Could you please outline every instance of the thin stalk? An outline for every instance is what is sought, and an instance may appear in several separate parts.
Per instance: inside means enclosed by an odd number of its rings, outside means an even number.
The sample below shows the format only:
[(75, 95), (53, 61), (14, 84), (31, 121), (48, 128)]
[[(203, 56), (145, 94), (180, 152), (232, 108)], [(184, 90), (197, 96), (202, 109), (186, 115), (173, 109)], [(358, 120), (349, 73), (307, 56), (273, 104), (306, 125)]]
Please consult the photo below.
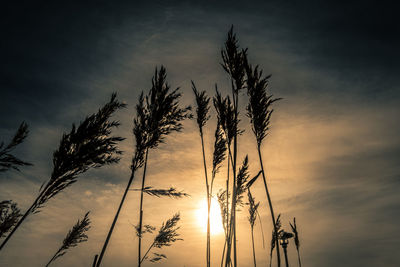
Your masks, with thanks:
[(256, 267), (256, 257), (255, 253), (254, 238), (254, 229), (252, 226), (251, 228), (252, 243), (253, 255), (254, 267)]
[(141, 264), (145, 259), (150, 250), (153, 248), (154, 244), (154, 241), (152, 244), (146, 252), (143, 257), (140, 261)]
[(263, 231), (262, 223), (259, 212), (257, 211), (259, 210), (256, 211), (258, 216), (257, 216), (259, 220), (261, 232), (262, 234), (262, 239), (263, 249), (265, 249), (265, 243)]
[(264, 170), (262, 157), (261, 152), (260, 143), (257, 148), (259, 157), (260, 164), (262, 172), (263, 180), (268, 201), (271, 214), (271, 218), (272, 218), (275, 236), (276, 247), (277, 259), (278, 267), (280, 267), (281, 262), (280, 259), (279, 240), (276, 225), (275, 217), (271, 199), (269, 193)]
[(289, 264), (287, 254), (287, 248), (285, 247), (283, 247), (285, 258), (286, 267), (289, 267)]
[(301, 260), (299, 251), (297, 248), (297, 253), (298, 257), (299, 267), (301, 267)]
[(44, 191), (42, 191), (35, 200), (31, 206), (20, 219), (17, 224), (16, 224), (12, 230), (7, 236), (0, 246), (0, 251), (6, 245), (8, 241), (14, 233), (19, 227), (26, 218), (30, 215), (32, 210), (36, 204), (37, 202), (40, 198)]
[(98, 256), (98, 254), (96, 254), (93, 261), (92, 267), (96, 267)]
[(222, 255), (221, 260), (221, 267), (223, 266), (224, 259), (226, 246), (228, 241), (228, 237), (229, 213), (229, 191), (230, 165), (230, 150), (228, 151), (227, 166), (227, 171), (226, 190), (226, 220), (225, 224), (226, 224), (224, 231), (225, 235), (225, 241)]
[(205, 154), (204, 141), (203, 132), (201, 127), (200, 129), (200, 133), (202, 149), (203, 161), (204, 170), (205, 174), (206, 185), (207, 199), (207, 212), (208, 210), (207, 219), (207, 234), (206, 257), (207, 267), (210, 267), (210, 204), (211, 206), (210, 200), (211, 202), (210, 195), (210, 191), (208, 181), (207, 169), (206, 162)]
[(140, 212), (139, 225), (138, 252), (138, 267), (142, 266), (141, 265), (142, 260), (141, 259), (141, 244), (142, 236), (143, 216), (143, 200), (145, 181), (147, 167), (148, 155), (148, 149), (147, 147), (145, 157), (143, 174), (142, 179), (141, 193), (140, 204)]
[[(234, 138), (234, 143), (233, 160), (232, 164), (233, 176), (233, 183), (231, 213), (231, 217), (229, 234), (227, 250), (226, 261), (226, 267), (231, 261), (230, 257), (232, 241), (234, 246), (233, 253), (234, 251), (234, 259), (233, 263), (234, 267), (237, 267), (237, 260), (236, 237), (236, 196), (237, 192), (236, 187), (236, 172), (237, 150), (237, 126), (238, 128), (237, 121), (238, 117), (237, 106), (238, 102), (233, 85), (232, 83), (233, 103), (234, 103), (235, 117), (236, 124)], [(232, 154), (229, 147), (229, 152), (232, 160)]]
[(101, 252), (98, 258), (96, 265), (96, 267), (98, 267), (100, 266), (104, 255), (107, 248), (108, 244), (113, 232), (115, 226), (119, 216), (121, 210), (128, 192), (131, 184), (134, 178), (134, 170), (132, 170), (131, 175), (123, 195), (121, 201), (114, 218), (107, 236), (105, 241)]
[(56, 252), (50, 260), (45, 266), (48, 267), (52, 261), (56, 258), (57, 254)]
[[(235, 112), (235, 122), (236, 128), (235, 126), (234, 145), (234, 193), (235, 197), (234, 201), (233, 218), (233, 228), (234, 248), (234, 267), (237, 267), (237, 252), (236, 239), (237, 241), (236, 234), (236, 196), (237, 192), (236, 183), (236, 172), (237, 152), (237, 137), (238, 117), (238, 95), (235, 91), (234, 98), (236, 94), (236, 102), (234, 106)], [(239, 89), (238, 87), (237, 90)]]

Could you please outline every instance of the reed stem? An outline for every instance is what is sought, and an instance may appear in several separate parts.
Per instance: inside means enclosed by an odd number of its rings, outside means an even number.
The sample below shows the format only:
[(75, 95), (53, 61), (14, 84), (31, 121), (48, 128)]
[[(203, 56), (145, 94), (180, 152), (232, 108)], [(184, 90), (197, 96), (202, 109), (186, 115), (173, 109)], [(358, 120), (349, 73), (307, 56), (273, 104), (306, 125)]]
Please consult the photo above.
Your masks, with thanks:
[(266, 193), (269, 205), (271, 216), (273, 223), (275, 238), (276, 245), (277, 261), (278, 267), (280, 267), (281, 263), (280, 258), (279, 241), (275, 218), (273, 207), (268, 188), (266, 181), (265, 171), (264, 170), (260, 144), (258, 144), (257, 148), (258, 152), (261, 169)]
[(109, 230), (108, 234), (105, 241), (101, 252), (98, 258), (96, 265), (96, 267), (98, 267), (100, 266), (104, 255), (107, 248), (108, 244), (113, 232), (115, 226), (119, 216), (121, 210), (125, 200), (131, 184), (133, 180), (134, 176), (134, 170), (132, 170), (131, 175), (125, 190), (118, 208), (112, 223)]
[(141, 193), (140, 204), (140, 212), (139, 225), (138, 248), (138, 267), (142, 266), (141, 265), (142, 260), (141, 259), (141, 244), (142, 236), (143, 216), (143, 200), (145, 181), (147, 167), (148, 155), (148, 147), (146, 150), (145, 157), (143, 174), (142, 179)]
[(252, 245), (253, 253), (253, 257), (254, 267), (256, 267), (256, 257), (255, 253), (254, 238), (254, 229), (252, 225), (251, 229)]

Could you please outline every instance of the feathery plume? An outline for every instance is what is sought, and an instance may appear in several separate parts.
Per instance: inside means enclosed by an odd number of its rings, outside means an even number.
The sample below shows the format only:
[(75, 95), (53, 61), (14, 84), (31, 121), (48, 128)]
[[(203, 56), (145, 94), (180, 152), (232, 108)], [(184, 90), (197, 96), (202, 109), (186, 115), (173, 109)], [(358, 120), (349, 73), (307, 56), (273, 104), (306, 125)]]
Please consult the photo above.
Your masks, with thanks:
[[(277, 243), (276, 240), (277, 236), (279, 239), (279, 235), (282, 230), (281, 229), (282, 224), (281, 226), (280, 214), (278, 214), (275, 224), (275, 228), (273, 231), (272, 232), (271, 246), (270, 255), (270, 266), (271, 266), (273, 251)], [(275, 230), (276, 229), (277, 232), (275, 232)]]
[(257, 143), (260, 147), (262, 141), (268, 134), (270, 123), (271, 116), (273, 112), (272, 105), (274, 102), (279, 100), (282, 98), (275, 98), (267, 93), (268, 81), (270, 75), (262, 78), (262, 70), (259, 70), (258, 65), (254, 68), (246, 62), (247, 86), (247, 93), (249, 97), (249, 103), (247, 106), (247, 115), (250, 119), (252, 127), (252, 130), (255, 135)]
[(223, 68), (231, 77), (234, 80), (236, 88), (236, 93), (244, 87), (245, 71), (245, 59), (247, 55), (247, 49), (240, 50), (238, 45), (238, 41), (235, 34), (233, 32), (233, 25), (228, 33), (227, 39), (225, 42), (224, 48), (221, 52), (223, 63), (220, 64)]
[(126, 104), (119, 102), (116, 98), (116, 93), (113, 93), (109, 102), (102, 107), (97, 113), (88, 117), (77, 127), (73, 123), (71, 132), (63, 135), (59, 147), (53, 154), (53, 171), (50, 179), (46, 185), (42, 190), (38, 199), (32, 207), (31, 212), (38, 212), (41, 207), (50, 199), (77, 181), (77, 175), (85, 172), (91, 168), (97, 168), (111, 164), (118, 163), (122, 152), (116, 147), (117, 143), (125, 139), (120, 137), (111, 136), (111, 129), (120, 125), (119, 121), (109, 121), (110, 116), (119, 109), (124, 108)]
[(251, 227), (252, 247), (253, 255), (253, 259), (254, 267), (256, 267), (256, 258), (254, 240), (254, 227), (257, 216), (257, 211), (260, 203), (259, 201), (256, 205), (255, 201), (254, 197), (253, 197), (249, 188), (247, 189), (248, 193), (249, 207), (248, 209), (249, 213), (248, 219)]
[(147, 147), (150, 148), (156, 148), (159, 144), (164, 142), (165, 136), (174, 131), (180, 132), (182, 129), (182, 121), (187, 118), (191, 118), (191, 115), (187, 112), (191, 110), (190, 105), (183, 108), (179, 108), (179, 100), (182, 94), (178, 92), (179, 88), (177, 88), (170, 92), (170, 87), (166, 80), (166, 70), (162, 65), (160, 70), (155, 69), (155, 74), (152, 80), (152, 87), (150, 90), (149, 95), (145, 97), (146, 105), (146, 111), (148, 114), (148, 124), (146, 127), (148, 136)]
[(221, 126), (224, 132), (224, 133), (229, 147), (233, 140), (235, 135), (238, 135), (242, 133), (238, 128), (239, 119), (235, 120), (235, 110), (233, 105), (229, 96), (223, 97), (221, 95), (216, 87), (216, 94), (213, 100), (214, 106), (217, 113), (218, 124)]
[(32, 164), (21, 160), (10, 153), (15, 149), (15, 148), (25, 140), (29, 133), (28, 126), (24, 121), (20, 125), (13, 138), (7, 146), (2, 141), (0, 144), (0, 172), (4, 172), (10, 169), (13, 169), (19, 171), (19, 167), (24, 166), (31, 166)]
[[(184, 239), (179, 238), (179, 235), (177, 231), (178, 231), (180, 227), (176, 227), (180, 219), (180, 214), (176, 213), (173, 217), (169, 219), (164, 223), (162, 224), (156, 237), (155, 237), (153, 242), (141, 260), (141, 262), (142, 262), (147, 259), (148, 259), (147, 255), (153, 247), (156, 248), (161, 249), (161, 248), (166, 246), (170, 246), (175, 242)], [(160, 260), (167, 258), (164, 254), (153, 253), (154, 257), (149, 260), (152, 262), (157, 262)]]
[(221, 212), (222, 222), (225, 232), (227, 231), (228, 227), (227, 223), (227, 219), (228, 207), (226, 201), (227, 197), (229, 198), (231, 196), (227, 196), (227, 192), (226, 190), (223, 190), (221, 188), (217, 194), (217, 198), (220, 208)]
[(20, 210), (17, 206), (17, 203), (13, 202), (10, 200), (0, 201), (0, 239), (4, 236), (15, 226), (19, 219), (22, 215)]
[(69, 231), (63, 241), (63, 244), (46, 265), (46, 267), (48, 266), (58, 258), (66, 254), (69, 248), (75, 247), (80, 243), (85, 242), (89, 239), (86, 233), (90, 228), (90, 224), (91, 222), (88, 216), (89, 216), (89, 212), (87, 212), (82, 220), (78, 220), (76, 224)]
[[(181, 191), (179, 191), (175, 188), (171, 187), (168, 189), (153, 189), (153, 187), (149, 186), (145, 187), (144, 186), (143, 192), (151, 196), (160, 197), (164, 197), (164, 196), (172, 198), (176, 198), (189, 197), (190, 195)], [(141, 189), (130, 189), (133, 191), (141, 191)]]
[(255, 204), (255, 199), (252, 195), (249, 189), (248, 192), (248, 197), (249, 205), (248, 212), (249, 210), (249, 215), (248, 219), (250, 224), (252, 228), (254, 227), (257, 216), (257, 212), (260, 202), (256, 203)]
[(46, 184), (42, 185), (40, 193), (29, 209), (24, 214), (13, 229), (2, 243), (0, 249), (1, 250), (21, 224), (30, 214), (39, 212), (49, 200), (77, 181), (77, 177), (91, 168), (97, 168), (118, 162), (122, 153), (116, 146), (118, 142), (124, 140), (124, 138), (111, 136), (111, 129), (119, 126), (119, 121), (109, 121), (110, 117), (119, 109), (123, 108), (127, 105), (116, 100), (116, 93), (113, 93), (109, 102), (107, 103), (94, 114), (88, 117), (76, 127), (73, 123), (72, 130), (68, 133), (63, 135), (59, 147), (53, 154), (53, 170), (50, 178)]
[(200, 130), (201, 131), (210, 117), (208, 114), (209, 110), (209, 105), (210, 97), (207, 96), (205, 91), (203, 91), (199, 92), (196, 87), (193, 81), (192, 82), (192, 89), (195, 95), (196, 105), (197, 103), (196, 114), (196, 120)]
[(292, 229), (292, 231), (294, 235), (294, 240), (298, 256), (299, 267), (301, 267), (301, 261), (299, 249), (300, 249), (300, 244), (298, 232), (296, 222), (296, 218), (294, 217), (293, 221), (293, 225), (290, 221), (289, 223)]
[(247, 190), (246, 183), (249, 177), (248, 168), (249, 168), (248, 161), (248, 156), (246, 155), (241, 167), (240, 167), (237, 175), (236, 184), (236, 196), (237, 200), (236, 201), (237, 205), (242, 206), (243, 206), (243, 193)]
[(213, 162), (212, 177), (214, 181), (214, 179), (220, 168), (222, 162), (225, 160), (226, 156), (226, 152), (227, 148), (226, 144), (227, 144), (226, 140), (224, 136), (222, 127), (218, 124), (217, 123), (217, 127), (215, 133), (214, 151), (213, 154)]

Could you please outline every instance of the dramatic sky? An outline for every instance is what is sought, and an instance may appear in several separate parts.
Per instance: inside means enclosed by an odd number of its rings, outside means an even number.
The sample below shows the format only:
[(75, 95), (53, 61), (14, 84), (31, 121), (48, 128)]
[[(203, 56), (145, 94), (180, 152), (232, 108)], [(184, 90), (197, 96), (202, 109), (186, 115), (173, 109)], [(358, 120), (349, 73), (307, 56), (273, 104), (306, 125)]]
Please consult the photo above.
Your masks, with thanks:
[[(248, 47), (251, 62), (271, 74), (270, 87), (272, 94), (285, 99), (276, 104), (270, 134), (262, 148), (275, 210), (282, 215), (284, 229), (289, 229), (288, 221), (296, 216), (300, 233), (303, 264), (310, 267), (399, 266), (400, 233), (399, 229), (400, 211), (400, 89), (400, 35), (397, 8), (378, 1), (347, 1), (343, 4), (333, 1), (243, 1), (235, 3), (222, 1), (187, 1), (183, 2), (159, 1), (120, 3), (113, 1), (97, 1), (91, 4), (71, 4), (59, 5), (42, 1), (18, 1), (18, 4), (2, 6), (0, 20), (1, 35), (0, 50), (0, 140), (8, 141), (23, 120), (30, 125), (30, 134), (25, 143), (18, 147), (16, 155), (35, 165), (0, 174), (0, 200), (13, 199), (24, 211), (33, 200), (42, 183), (48, 179), (52, 169), (52, 152), (56, 149), (63, 132), (69, 131), (73, 122), (78, 123), (105, 103), (113, 91), (129, 106), (114, 116), (123, 124), (115, 133), (127, 138), (120, 146), (125, 152), (119, 165), (89, 171), (80, 177), (78, 182), (49, 202), (43, 211), (30, 217), (16, 233), (0, 254), (0, 266), (43, 266), (57, 249), (69, 228), (90, 209), (92, 223), (88, 241), (71, 250), (53, 266), (89, 266), (95, 254), (99, 252), (129, 176), (129, 166), (134, 144), (131, 134), (132, 122), (139, 93), (150, 88), (155, 66), (166, 65), (170, 85), (181, 88), (183, 104), (193, 104), (190, 79), (212, 96), (216, 82), (224, 93), (228, 91), (229, 80), (220, 66), (220, 51), (229, 28), (233, 24), (242, 47)], [(205, 266), (205, 235), (196, 215), (205, 196), (199, 136), (194, 121), (186, 121), (183, 133), (170, 135), (159, 149), (150, 151), (147, 185), (164, 188), (174, 186), (192, 195), (184, 200), (159, 199), (145, 196), (144, 222), (158, 226), (176, 212), (181, 211), (181, 241), (162, 251), (169, 257), (159, 266)], [(131, 266), (136, 264), (137, 242), (132, 226), (138, 222), (138, 193), (131, 190), (104, 259), (104, 266)], [(256, 252), (259, 265), (264, 267), (269, 261), (269, 247), (272, 227), (262, 182), (256, 181), (254, 195), (261, 203), (260, 212), (263, 222), (266, 244), (263, 250), (260, 228), (256, 225)], [(247, 210), (243, 209), (238, 216), (238, 245), (240, 266), (252, 266), (250, 231), (247, 221)], [(259, 170), (254, 140), (246, 118), (242, 116), (241, 127), (247, 131), (239, 139), (239, 160), (249, 153), (251, 175)], [(206, 127), (206, 153), (211, 155), (216, 115), (212, 111), (213, 116)], [(212, 235), (213, 266), (219, 264), (223, 235)], [(216, 182), (216, 190), (223, 186), (225, 178), (222, 171)], [(289, 254), (292, 264), (296, 261), (295, 249), (291, 245)], [(139, 179), (135, 179), (132, 188), (140, 187)], [(149, 244), (151, 236), (146, 236), (144, 247)]]

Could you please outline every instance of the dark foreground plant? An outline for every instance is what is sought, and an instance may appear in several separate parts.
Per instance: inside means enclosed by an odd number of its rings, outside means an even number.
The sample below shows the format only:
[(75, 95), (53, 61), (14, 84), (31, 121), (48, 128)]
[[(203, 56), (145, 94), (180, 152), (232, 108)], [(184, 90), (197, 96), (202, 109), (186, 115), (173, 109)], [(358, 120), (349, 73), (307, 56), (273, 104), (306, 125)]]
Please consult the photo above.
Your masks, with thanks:
[(17, 203), (15, 203), (10, 200), (0, 201), (0, 238), (4, 237), (16, 224), (21, 216), (22, 216), (20, 209), (17, 207)]
[(22, 122), (10, 143), (7, 145), (3, 142), (0, 143), (0, 172), (4, 172), (8, 170), (13, 169), (19, 171), (19, 167), (24, 166), (31, 166), (32, 164), (24, 161), (18, 158), (11, 154), (11, 153), (17, 146), (23, 142), (29, 133), (28, 126), (25, 122)]
[[(178, 213), (164, 223), (163, 223), (153, 241), (144, 255), (141, 259), (141, 263), (147, 259), (151, 262), (158, 262), (163, 259), (167, 258), (165, 254), (153, 253), (153, 256), (149, 259), (147, 255), (153, 249), (151, 248), (156, 248), (160, 249), (166, 246), (171, 246), (175, 242), (179, 240), (184, 240), (179, 237), (177, 230), (181, 227), (177, 227), (177, 223), (179, 222), (180, 218), (180, 214)], [(154, 228), (149, 230), (150, 234), (156, 228)]]
[[(281, 231), (282, 224), (281, 226), (280, 214), (279, 214), (274, 224), (274, 227), (272, 231), (271, 247), (270, 252), (270, 267), (271, 267), (272, 263), (272, 259), (273, 253), (274, 248), (277, 246), (279, 247), (279, 234), (282, 230)], [(278, 239), (278, 243), (277, 241)]]
[(61, 257), (67, 253), (68, 249), (75, 247), (80, 243), (85, 242), (89, 239), (86, 233), (90, 228), (90, 225), (89, 212), (87, 212), (82, 220), (78, 220), (76, 224), (69, 231), (63, 241), (62, 245), (46, 265), (46, 267), (50, 265), (53, 262), (60, 257)]
[(116, 93), (111, 95), (111, 100), (106, 104), (96, 113), (88, 117), (76, 127), (73, 123), (72, 130), (68, 133), (63, 135), (58, 149), (53, 153), (53, 170), (50, 179), (42, 186), (39, 194), (33, 203), (21, 218), (13, 229), (0, 246), (1, 250), (13, 234), (27, 217), (32, 214), (37, 213), (42, 209), (49, 200), (77, 181), (78, 175), (83, 173), (92, 168), (97, 168), (118, 162), (120, 158), (119, 156), (122, 152), (117, 148), (116, 144), (124, 138), (111, 136), (111, 129), (119, 126), (119, 121), (109, 121), (110, 117), (119, 109), (126, 106), (116, 99)]
[[(159, 71), (156, 67), (152, 82), (152, 86), (148, 95), (144, 96), (143, 91), (139, 98), (139, 102), (136, 106), (136, 116), (134, 119), (133, 133), (136, 140), (136, 147), (131, 166), (131, 174), (126, 188), (100, 254), (97, 261), (96, 266), (100, 266), (109, 241), (118, 218), (119, 214), (131, 185), (134, 178), (135, 172), (140, 168), (144, 166), (141, 187), (140, 205), (139, 212), (139, 224), (137, 228), (138, 236), (138, 266), (141, 266), (141, 244), (143, 233), (143, 197), (144, 193), (151, 194), (157, 194), (156, 189), (150, 189), (145, 186), (145, 182), (148, 160), (149, 150), (157, 148), (160, 143), (164, 143), (166, 136), (173, 132), (179, 132), (183, 129), (182, 121), (190, 116), (188, 113), (191, 107), (180, 108), (179, 103), (180, 96), (179, 88), (172, 90), (166, 80), (166, 70), (162, 65)], [(161, 191), (159, 191), (157, 196), (162, 196)], [(168, 189), (162, 192), (167, 193)], [(173, 189), (175, 193), (177, 189)]]
[(250, 189), (248, 189), (248, 193), (249, 209), (248, 207), (249, 214), (248, 218), (251, 228), (252, 245), (253, 253), (253, 257), (254, 267), (256, 267), (256, 259), (254, 241), (254, 227), (257, 216), (257, 212), (260, 202), (256, 203), (255, 204), (255, 200), (251, 193)]
[(298, 232), (296, 222), (296, 218), (293, 219), (293, 225), (290, 221), (289, 223), (292, 229), (292, 231), (294, 235), (294, 240), (297, 252), (298, 258), (299, 267), (301, 267), (301, 262), (300, 253), (299, 248), (300, 250), (300, 244)]
[(203, 160), (203, 164), (205, 176), (206, 193), (207, 201), (207, 228), (206, 251), (206, 261), (207, 267), (211, 266), (211, 258), (210, 221), (210, 212), (211, 206), (213, 185), (216, 175), (220, 168), (221, 164), (224, 160), (226, 156), (226, 140), (224, 136), (222, 128), (218, 121), (217, 126), (215, 133), (215, 137), (212, 168), (211, 177), (211, 182), (209, 181), (208, 176), (204, 143), (204, 137), (203, 128), (210, 117), (208, 114), (209, 108), (209, 104), (210, 98), (207, 96), (205, 91), (199, 92), (195, 85), (192, 81), (192, 89), (195, 95), (196, 105), (196, 118), (199, 130), (201, 141), (202, 154)]
[[(247, 92), (249, 98), (249, 102), (247, 106), (247, 115), (250, 119), (252, 130), (256, 138), (258, 155), (265, 189), (271, 214), (271, 218), (275, 229), (273, 233), (277, 234), (275, 215), (266, 179), (266, 172), (264, 168), (261, 150), (262, 142), (268, 134), (269, 130), (271, 116), (273, 112), (272, 104), (279, 99), (274, 99), (273, 96), (267, 93), (268, 82), (269, 76), (262, 77), (262, 72), (257, 66), (253, 68), (246, 60)], [(280, 266), (280, 251), (277, 237), (275, 237), (277, 257), (278, 267)]]

